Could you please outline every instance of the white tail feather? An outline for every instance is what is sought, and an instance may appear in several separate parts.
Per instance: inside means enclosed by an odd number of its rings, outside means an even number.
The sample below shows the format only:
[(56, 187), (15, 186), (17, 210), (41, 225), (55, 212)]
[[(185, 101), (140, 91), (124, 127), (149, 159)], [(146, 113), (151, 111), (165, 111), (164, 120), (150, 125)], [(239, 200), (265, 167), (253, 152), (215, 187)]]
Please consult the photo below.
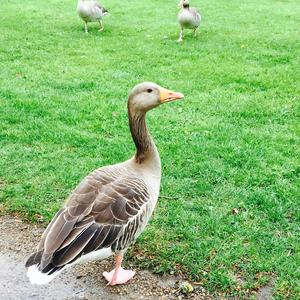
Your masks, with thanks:
[(33, 265), (29, 267), (27, 272), (27, 276), (32, 284), (42, 285), (45, 284), (49, 283), (54, 277), (60, 273), (60, 271), (54, 273), (50, 275), (48, 275), (39, 271), (37, 265)]
[(33, 265), (28, 268), (27, 272), (27, 276), (32, 284), (36, 284), (41, 285), (49, 283), (52, 279), (58, 275), (64, 270), (74, 265), (75, 264), (87, 262), (87, 261), (100, 260), (107, 258), (113, 254), (111, 247), (94, 251), (82, 256), (74, 262), (66, 265), (61, 269), (60, 270), (53, 273), (54, 274), (48, 275), (47, 273), (43, 273), (39, 271), (37, 265)]

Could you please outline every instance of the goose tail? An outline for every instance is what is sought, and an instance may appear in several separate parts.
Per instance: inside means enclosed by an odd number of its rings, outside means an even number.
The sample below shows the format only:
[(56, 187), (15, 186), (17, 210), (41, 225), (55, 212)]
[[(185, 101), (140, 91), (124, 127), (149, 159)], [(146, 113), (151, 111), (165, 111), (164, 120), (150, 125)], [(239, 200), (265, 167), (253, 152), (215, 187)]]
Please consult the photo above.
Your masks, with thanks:
[(40, 270), (40, 265), (42, 254), (42, 250), (31, 255), (27, 261), (25, 265), (27, 269), (27, 276), (32, 284), (43, 285), (48, 283), (61, 272), (63, 268), (52, 268), (48, 265), (47, 267), (42, 270)]

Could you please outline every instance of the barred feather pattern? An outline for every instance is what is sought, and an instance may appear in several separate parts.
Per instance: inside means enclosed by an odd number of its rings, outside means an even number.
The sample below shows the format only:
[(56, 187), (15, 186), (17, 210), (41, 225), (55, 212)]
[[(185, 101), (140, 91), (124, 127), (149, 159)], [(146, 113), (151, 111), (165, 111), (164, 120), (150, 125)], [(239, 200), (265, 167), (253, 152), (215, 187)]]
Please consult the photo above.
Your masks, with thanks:
[(27, 267), (37, 264), (40, 272), (50, 274), (59, 270), (65, 266), (74, 262), (83, 256), (94, 251), (110, 247), (114, 253), (125, 251), (143, 230), (147, 223), (153, 210), (147, 185), (142, 179), (136, 176), (125, 168), (111, 166), (99, 169), (88, 175), (73, 192), (62, 209), (56, 215), (45, 231), (38, 247), (38, 251), (29, 258), (26, 264)]

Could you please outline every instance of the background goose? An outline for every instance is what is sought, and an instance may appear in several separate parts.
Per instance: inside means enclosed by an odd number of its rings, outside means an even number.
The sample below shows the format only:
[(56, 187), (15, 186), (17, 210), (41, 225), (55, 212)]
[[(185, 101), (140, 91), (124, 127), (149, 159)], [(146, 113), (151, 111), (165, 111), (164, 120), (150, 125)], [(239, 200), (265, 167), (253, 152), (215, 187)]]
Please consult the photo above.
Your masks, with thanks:
[(131, 92), (128, 101), (128, 110), (129, 126), (136, 149), (136, 154), (130, 159), (122, 163), (103, 167), (96, 170), (86, 177), (71, 194), (63, 207), (54, 217), (43, 234), (36, 253), (32, 254), (26, 263), (28, 270), (27, 274), (31, 282), (37, 284), (44, 284), (50, 281), (65, 268), (79, 262), (97, 259), (103, 259), (115, 254), (115, 268), (110, 273), (104, 271), (103, 275), (110, 285), (125, 283), (133, 277), (135, 273), (129, 270), (124, 270), (121, 266), (123, 255), (127, 249), (144, 229), (152, 213), (158, 199), (161, 175), (161, 165), (158, 151), (147, 129), (145, 118), (147, 111), (158, 106), (163, 103), (183, 98), (183, 94), (170, 91), (150, 82), (138, 84)]
[(188, 0), (181, 0), (179, 4), (180, 7), (182, 8), (178, 15), (178, 20), (181, 27), (181, 28), (178, 41), (181, 42), (183, 38), (183, 30), (186, 29), (193, 29), (194, 33), (194, 37), (196, 35), (196, 31), (200, 24), (201, 20), (201, 16), (199, 12), (196, 8), (190, 8)]
[(100, 26), (99, 32), (104, 30), (104, 28), (102, 20), (103, 16), (107, 15), (108, 11), (101, 5), (96, 1), (94, 0), (79, 0), (77, 6), (77, 12), (80, 17), (85, 23), (85, 32), (88, 33), (88, 29), (87, 24), (89, 22), (99, 22)]

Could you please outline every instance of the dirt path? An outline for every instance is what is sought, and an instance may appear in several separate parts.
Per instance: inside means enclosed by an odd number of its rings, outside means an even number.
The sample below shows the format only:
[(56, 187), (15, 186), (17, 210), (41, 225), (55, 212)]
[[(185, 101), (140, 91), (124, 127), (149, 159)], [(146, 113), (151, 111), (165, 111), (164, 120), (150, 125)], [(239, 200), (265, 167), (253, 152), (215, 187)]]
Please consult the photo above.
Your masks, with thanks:
[(197, 286), (194, 292), (188, 296), (180, 292), (179, 284), (182, 280), (173, 276), (169, 276), (163, 277), (154, 275), (147, 271), (138, 271), (134, 279), (127, 285), (112, 287), (106, 287), (105, 282), (101, 274), (105, 270), (110, 270), (112, 267), (112, 261), (107, 261), (91, 263), (76, 266), (68, 270), (57, 277), (49, 284), (45, 286), (41, 286), (31, 285), (26, 277), (26, 271), (24, 263), (29, 254), (35, 249), (39, 239), (44, 229), (21, 221), (16, 218), (10, 216), (0, 217), (0, 300), (25, 300), (29, 299), (38, 300), (97, 300), (101, 299), (110, 300), (135, 300), (139, 299), (150, 300), (195, 299), (199, 300), (204, 299), (214, 299), (201, 287)]

